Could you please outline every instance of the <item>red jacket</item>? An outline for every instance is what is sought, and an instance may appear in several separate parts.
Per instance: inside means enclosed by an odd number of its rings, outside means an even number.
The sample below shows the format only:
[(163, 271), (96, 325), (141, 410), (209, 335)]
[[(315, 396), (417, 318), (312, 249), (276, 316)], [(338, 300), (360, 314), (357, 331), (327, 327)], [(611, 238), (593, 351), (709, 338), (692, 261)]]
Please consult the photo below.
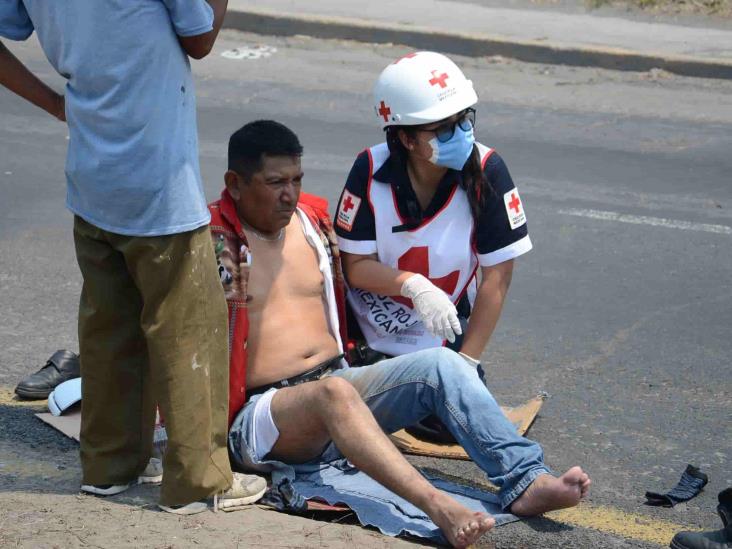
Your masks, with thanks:
[[(221, 199), (210, 204), (211, 222), (210, 227), (215, 248), (218, 267), (228, 306), (229, 328), (229, 365), (230, 369), (229, 394), (229, 426), (246, 401), (245, 395), (247, 356), (247, 342), (249, 327), (246, 302), (248, 277), (251, 260), (247, 241), (236, 212), (236, 206), (228, 191), (224, 190), (221, 195)], [(306, 215), (321, 237), (330, 257), (339, 321), (341, 340), (346, 345), (345, 289), (336, 237), (328, 211), (328, 203), (326, 199), (301, 192), (298, 208)]]

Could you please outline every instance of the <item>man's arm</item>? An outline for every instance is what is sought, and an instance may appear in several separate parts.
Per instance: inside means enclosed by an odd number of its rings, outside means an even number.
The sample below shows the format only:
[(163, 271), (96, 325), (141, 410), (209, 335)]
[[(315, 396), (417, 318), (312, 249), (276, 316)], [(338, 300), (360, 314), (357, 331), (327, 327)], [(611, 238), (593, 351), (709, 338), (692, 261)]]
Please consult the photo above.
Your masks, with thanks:
[(195, 59), (201, 59), (207, 56), (212, 49), (223, 23), (227, 8), (228, 0), (206, 0), (213, 10), (214, 16), (213, 29), (206, 33), (193, 36), (179, 37), (179, 41), (184, 51), (191, 57)]
[(62, 121), (66, 121), (65, 114), (64, 97), (56, 92), (31, 73), (20, 60), (15, 57), (0, 40), (0, 84)]

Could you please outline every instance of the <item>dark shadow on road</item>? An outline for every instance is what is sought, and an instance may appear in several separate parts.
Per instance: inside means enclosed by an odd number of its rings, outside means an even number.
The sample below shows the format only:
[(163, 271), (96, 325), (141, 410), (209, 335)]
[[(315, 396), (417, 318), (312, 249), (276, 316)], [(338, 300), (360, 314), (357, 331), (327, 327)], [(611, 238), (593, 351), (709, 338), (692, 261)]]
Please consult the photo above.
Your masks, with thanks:
[(78, 444), (37, 419), (34, 414), (44, 410), (40, 401), (37, 405), (31, 403), (14, 405), (0, 404), (0, 491), (24, 491), (47, 492), (67, 494), (78, 492), (80, 475), (78, 452)]
[(557, 533), (566, 532), (574, 530), (573, 527), (563, 523), (555, 521), (549, 518), (543, 517), (536, 517), (532, 518), (523, 519), (523, 523), (536, 532), (547, 533)]
[[(40, 400), (38, 404), (19, 401), (18, 405), (0, 404), (0, 492), (19, 492), (70, 495), (79, 494), (79, 497), (96, 497), (80, 494), (81, 471), (78, 443), (62, 434), (35, 417), (35, 413), (45, 411), (45, 403)], [(160, 490), (155, 486), (141, 485), (132, 487), (121, 495), (104, 498), (105, 502), (132, 507), (156, 508)]]

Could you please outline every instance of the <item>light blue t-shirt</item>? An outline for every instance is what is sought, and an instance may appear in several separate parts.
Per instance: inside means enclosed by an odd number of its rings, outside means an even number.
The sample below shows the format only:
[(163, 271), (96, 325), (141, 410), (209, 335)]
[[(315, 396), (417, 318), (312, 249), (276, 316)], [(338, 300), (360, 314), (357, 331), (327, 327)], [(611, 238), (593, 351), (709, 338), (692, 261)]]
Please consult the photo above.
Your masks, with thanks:
[(92, 224), (109, 231), (126, 235), (150, 236), (185, 232), (207, 224), (210, 219), (202, 187), (198, 158), (195, 91), (188, 58), (179, 44), (177, 36), (192, 36), (211, 31), (214, 12), (205, 0), (1, 0), (0, 5), (0, 36), (16, 40), (25, 40), (35, 31), (49, 62), (66, 80), (66, 114), (70, 133), (66, 167), (68, 209)]

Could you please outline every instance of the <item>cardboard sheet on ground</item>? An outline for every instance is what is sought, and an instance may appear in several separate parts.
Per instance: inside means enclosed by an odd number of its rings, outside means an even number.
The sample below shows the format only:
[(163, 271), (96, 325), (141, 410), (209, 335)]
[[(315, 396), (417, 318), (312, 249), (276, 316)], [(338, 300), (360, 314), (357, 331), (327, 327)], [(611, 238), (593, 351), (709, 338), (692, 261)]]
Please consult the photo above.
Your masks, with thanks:
[(35, 414), (40, 420), (56, 429), (68, 437), (80, 442), (81, 413), (80, 409), (77, 409), (60, 416), (54, 416), (50, 413), (39, 413)]
[[(441, 444), (421, 440), (408, 433), (403, 429), (389, 436), (395, 445), (404, 453), (427, 456), (454, 459), (471, 460), (464, 449), (458, 444)], [(534, 421), (546, 398), (546, 394), (540, 394), (518, 407), (501, 407), (505, 414), (516, 427), (519, 434), (524, 435)]]

